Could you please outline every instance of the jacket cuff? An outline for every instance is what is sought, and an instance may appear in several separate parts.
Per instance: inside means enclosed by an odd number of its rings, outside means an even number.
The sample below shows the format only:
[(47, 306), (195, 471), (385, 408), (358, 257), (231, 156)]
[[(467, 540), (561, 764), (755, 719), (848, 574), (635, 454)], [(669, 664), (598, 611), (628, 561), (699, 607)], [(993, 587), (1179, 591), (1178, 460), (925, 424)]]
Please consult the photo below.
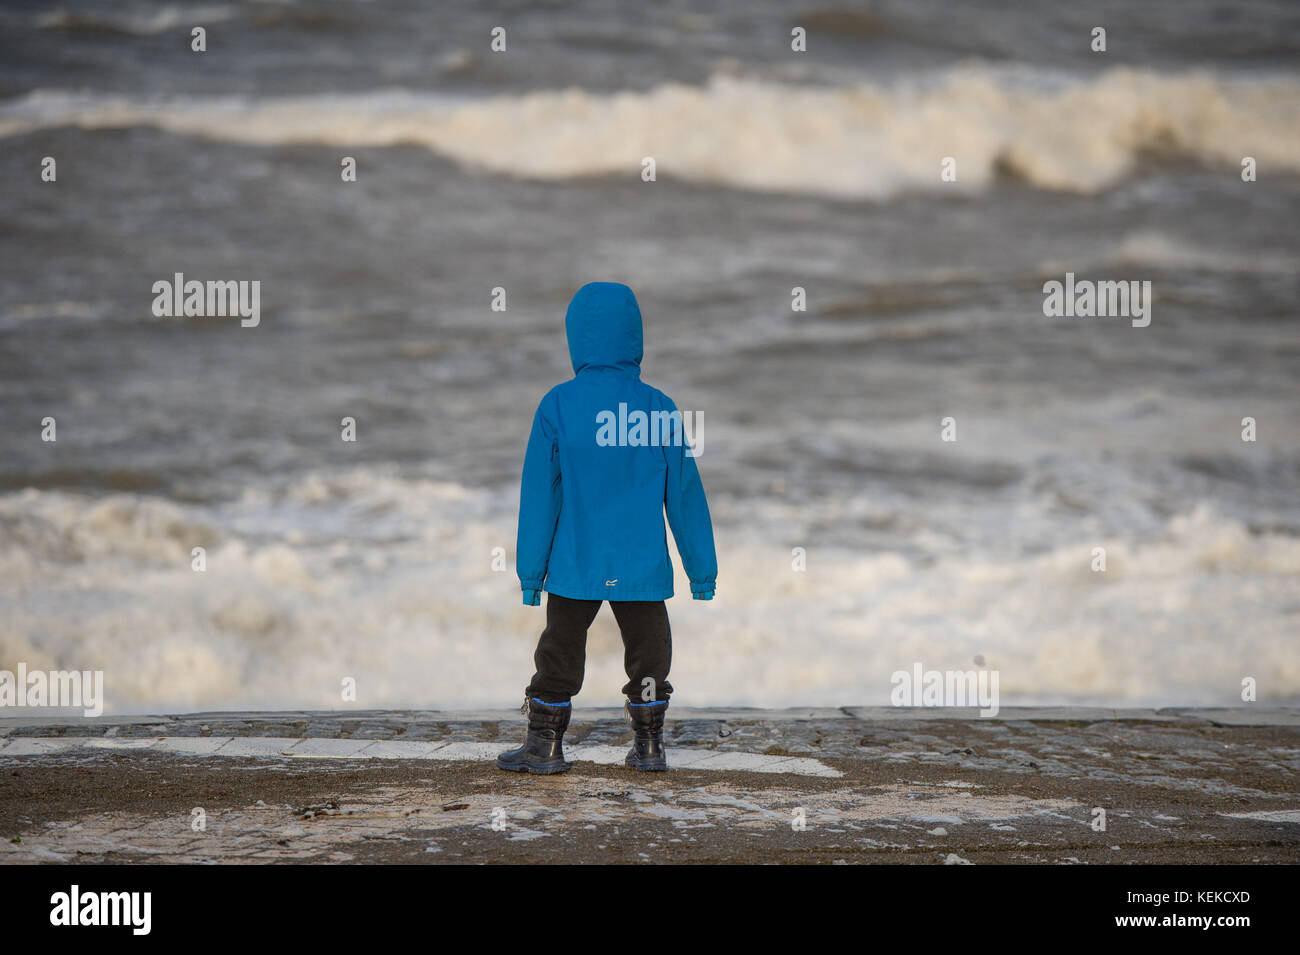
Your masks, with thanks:
[(535, 606), (540, 605), (540, 591), (535, 589), (524, 589), (522, 592), (522, 601), (524, 605)]
[(715, 591), (712, 589), (705, 591), (692, 591), (692, 598), (696, 600), (713, 600)]

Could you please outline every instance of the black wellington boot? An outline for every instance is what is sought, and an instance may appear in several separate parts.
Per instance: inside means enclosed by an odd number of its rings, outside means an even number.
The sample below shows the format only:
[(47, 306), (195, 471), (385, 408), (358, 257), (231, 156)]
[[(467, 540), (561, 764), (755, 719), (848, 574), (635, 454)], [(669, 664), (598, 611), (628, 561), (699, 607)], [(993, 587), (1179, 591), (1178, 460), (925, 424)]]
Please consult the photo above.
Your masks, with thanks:
[(635, 735), (632, 746), (625, 759), (625, 765), (640, 771), (666, 771), (668, 767), (663, 742), (663, 724), (668, 704), (667, 700), (651, 703), (627, 703), (625, 710), (632, 724)]
[(521, 710), (529, 716), (526, 740), (520, 748), (504, 753), (498, 757), (497, 764), (500, 769), (516, 772), (528, 772), (542, 774), (553, 774), (566, 772), (572, 764), (565, 761), (562, 746), (563, 735), (569, 723), (572, 709), (571, 704), (551, 705), (532, 698), (527, 698)]

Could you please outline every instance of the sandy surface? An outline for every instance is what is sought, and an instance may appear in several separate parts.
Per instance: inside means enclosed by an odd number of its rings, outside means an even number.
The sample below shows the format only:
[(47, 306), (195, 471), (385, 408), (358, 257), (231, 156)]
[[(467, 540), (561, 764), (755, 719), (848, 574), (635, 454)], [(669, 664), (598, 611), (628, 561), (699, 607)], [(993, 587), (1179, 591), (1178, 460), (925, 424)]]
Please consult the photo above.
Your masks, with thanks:
[[(582, 759), (614, 756), (631, 734), (615, 715), (596, 711), (569, 731), (579, 762), (563, 777), (501, 774), (490, 760), (522, 732), (522, 723), (504, 714), (207, 714), (114, 721), (0, 720), (0, 862), (468, 862), (1081, 863), (1295, 863), (1300, 859), (1300, 728), (1294, 711), (1263, 719), (1183, 713), (1124, 719), (1093, 713), (1043, 713), (1044, 719), (957, 719), (845, 710), (811, 714), (699, 711), (669, 722), (670, 755), (694, 764), (663, 774), (645, 774)], [(265, 756), (221, 755), (227, 742), (264, 744)], [(1106, 831), (1093, 829), (1096, 807), (1106, 810)], [(206, 829), (193, 829), (196, 808), (204, 813)], [(428, 750), (402, 749), (394, 743), (419, 743)], [(20, 755), (49, 745), (58, 751)]]

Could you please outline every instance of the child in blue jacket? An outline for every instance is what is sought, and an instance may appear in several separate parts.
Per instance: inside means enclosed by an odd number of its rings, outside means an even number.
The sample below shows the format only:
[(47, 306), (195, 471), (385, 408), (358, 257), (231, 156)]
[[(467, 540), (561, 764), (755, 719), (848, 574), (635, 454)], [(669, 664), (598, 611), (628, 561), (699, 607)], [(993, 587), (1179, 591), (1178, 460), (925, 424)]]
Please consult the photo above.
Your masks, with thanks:
[(671, 636), (665, 600), (673, 596), (673, 572), (664, 525), (665, 513), (696, 599), (711, 600), (715, 591), (716, 560), (710, 516), (703, 486), (675, 404), (665, 394), (641, 381), (642, 319), (632, 289), (618, 283), (589, 283), (576, 292), (566, 312), (566, 332), (575, 376), (546, 393), (534, 417), (523, 468), (516, 562), (525, 605), (539, 605), (541, 591), (547, 591), (547, 619), (535, 655), (536, 672), (526, 691), (527, 737), (523, 746), (498, 758), (500, 769), (553, 774), (570, 768), (563, 758), (562, 738), (571, 716), (571, 699), (583, 685), (587, 631), (603, 601), (609, 600), (625, 644), (627, 710), (636, 735), (626, 765), (641, 770), (666, 770), (662, 730), (670, 693)]

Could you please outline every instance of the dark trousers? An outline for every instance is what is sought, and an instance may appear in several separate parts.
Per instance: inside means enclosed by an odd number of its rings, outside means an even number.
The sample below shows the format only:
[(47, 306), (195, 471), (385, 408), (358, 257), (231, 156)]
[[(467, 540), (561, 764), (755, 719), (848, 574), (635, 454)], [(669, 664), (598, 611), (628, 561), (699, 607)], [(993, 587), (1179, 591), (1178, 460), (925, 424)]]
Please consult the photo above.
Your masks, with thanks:
[[(548, 593), (546, 606), (547, 622), (534, 655), (536, 671), (526, 693), (546, 703), (566, 703), (581, 690), (584, 677), (587, 632), (603, 601), (572, 599)], [(673, 689), (667, 679), (671, 661), (671, 631), (664, 601), (610, 601), (625, 647), (625, 670), (630, 680), (621, 691), (635, 702), (642, 702), (643, 680), (647, 677), (654, 679), (655, 700), (667, 700)]]

